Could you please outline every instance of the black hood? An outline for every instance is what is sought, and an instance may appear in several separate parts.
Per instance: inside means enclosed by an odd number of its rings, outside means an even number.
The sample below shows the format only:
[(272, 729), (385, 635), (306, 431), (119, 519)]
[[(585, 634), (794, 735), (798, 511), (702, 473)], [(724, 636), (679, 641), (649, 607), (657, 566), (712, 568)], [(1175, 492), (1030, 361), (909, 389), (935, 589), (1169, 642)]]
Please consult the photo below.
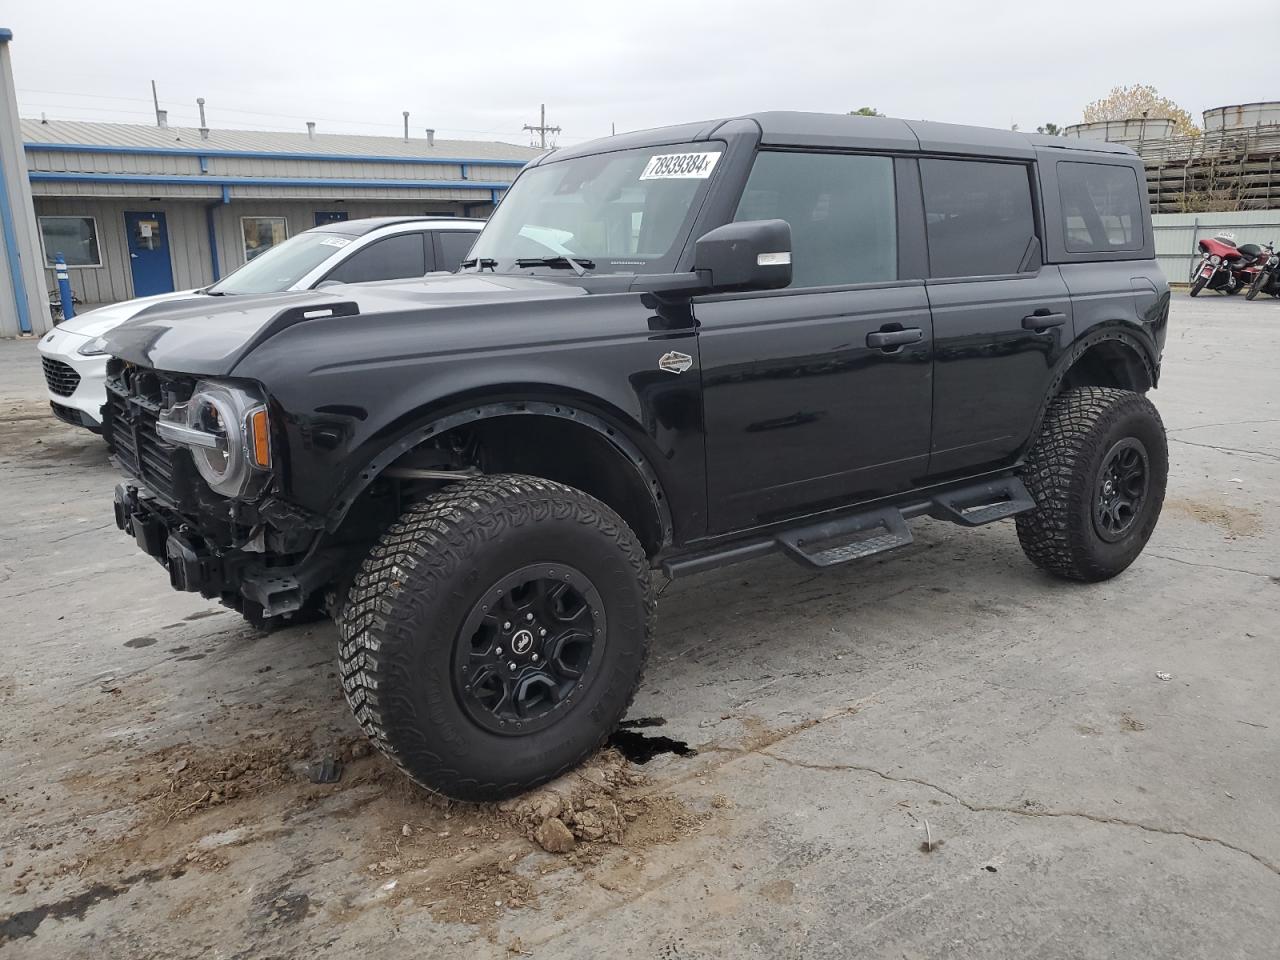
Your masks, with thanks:
[(348, 316), (358, 325), (357, 315), (407, 313), (438, 309), (579, 297), (603, 286), (617, 289), (617, 278), (603, 278), (585, 285), (557, 278), (472, 273), (359, 285), (332, 285), (320, 290), (274, 294), (213, 297), (154, 304), (103, 336), (107, 353), (130, 362), (160, 370), (211, 376), (227, 376), (249, 352), (284, 329), (313, 320)]

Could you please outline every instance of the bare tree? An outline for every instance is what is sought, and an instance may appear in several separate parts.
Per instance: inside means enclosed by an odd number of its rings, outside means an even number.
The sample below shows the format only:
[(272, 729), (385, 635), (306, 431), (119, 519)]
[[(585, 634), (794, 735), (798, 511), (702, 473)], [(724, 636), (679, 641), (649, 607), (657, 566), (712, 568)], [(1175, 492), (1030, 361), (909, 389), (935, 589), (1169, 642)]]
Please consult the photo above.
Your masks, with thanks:
[(1037, 127), (1037, 133), (1052, 136), (1062, 136), (1062, 129), (1055, 123), (1049, 122)]
[(1083, 109), (1083, 122), (1093, 122), (1109, 120), (1122, 120), (1143, 117), (1174, 120), (1177, 134), (1183, 136), (1199, 136), (1201, 132), (1188, 112), (1169, 99), (1160, 95), (1152, 85), (1137, 84), (1130, 86), (1115, 86), (1106, 97), (1093, 101)]

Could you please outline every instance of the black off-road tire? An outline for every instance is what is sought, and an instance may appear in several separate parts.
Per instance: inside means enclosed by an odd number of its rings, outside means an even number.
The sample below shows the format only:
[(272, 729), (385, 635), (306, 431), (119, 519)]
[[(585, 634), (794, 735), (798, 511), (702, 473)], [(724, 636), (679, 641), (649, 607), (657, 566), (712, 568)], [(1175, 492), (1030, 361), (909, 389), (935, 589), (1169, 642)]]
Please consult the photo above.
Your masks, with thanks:
[[(538, 478), (518, 475), (496, 475), (458, 483), (409, 508), (372, 549), (353, 581), (338, 619), (342, 686), (353, 712), (374, 744), (420, 786), (462, 801), (491, 801), (516, 795), (571, 769), (600, 747), (625, 714), (638, 687), (654, 626), (656, 603), (646, 556), (634, 533), (612, 509), (580, 490)], [(543, 564), (563, 564), (585, 573), (603, 606), (606, 629), (593, 679), (573, 695), (549, 726), (519, 735), (484, 728), (468, 710), (475, 710), (457, 683), (458, 638), (492, 586), (517, 570)]]
[[(1167, 441), (1162, 421), (1153, 404), (1142, 394), (1112, 388), (1084, 387), (1064, 392), (1053, 401), (1021, 475), (1038, 508), (1016, 517), (1017, 535), (1026, 556), (1041, 569), (1065, 578), (1092, 583), (1107, 579), (1125, 570), (1140, 554), (1155, 528), (1164, 498), (1168, 467)], [(1113, 543), (1100, 534), (1094, 510), (1104, 463), (1117, 444), (1129, 438), (1135, 439), (1144, 447), (1147, 466), (1146, 494), (1128, 530)]]

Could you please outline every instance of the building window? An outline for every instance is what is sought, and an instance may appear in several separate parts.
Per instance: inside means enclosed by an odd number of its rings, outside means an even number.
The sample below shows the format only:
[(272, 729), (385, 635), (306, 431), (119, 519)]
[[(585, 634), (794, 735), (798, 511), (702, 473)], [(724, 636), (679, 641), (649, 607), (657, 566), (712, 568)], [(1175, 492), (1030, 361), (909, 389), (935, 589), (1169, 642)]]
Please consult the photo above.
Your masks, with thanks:
[(286, 219), (282, 217), (241, 217), (241, 223), (245, 258), (246, 263), (265, 251), (287, 239), (287, 230)]
[(65, 216), (43, 216), (38, 218), (42, 245), (46, 264), (53, 267), (56, 254), (61, 253), (69, 267), (100, 267), (101, 263), (95, 218), (91, 217)]

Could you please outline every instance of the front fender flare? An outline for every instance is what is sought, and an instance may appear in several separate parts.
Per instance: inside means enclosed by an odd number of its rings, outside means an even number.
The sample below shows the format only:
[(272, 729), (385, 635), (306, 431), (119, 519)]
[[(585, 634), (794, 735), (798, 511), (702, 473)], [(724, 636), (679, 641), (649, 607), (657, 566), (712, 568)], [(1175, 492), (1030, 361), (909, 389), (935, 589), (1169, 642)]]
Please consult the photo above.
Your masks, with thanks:
[(469, 405), (452, 413), (439, 416), (411, 430), (386, 447), (365, 465), (358, 475), (343, 491), (326, 520), (326, 528), (331, 532), (336, 530), (359, 495), (390, 465), (406, 453), (432, 438), (456, 427), (498, 417), (528, 415), (551, 417), (579, 423), (599, 434), (621, 453), (634, 470), (648, 492), (651, 507), (655, 513), (664, 547), (672, 542), (673, 530), (668, 501), (657, 474), (639, 447), (627, 437), (622, 429), (604, 418), (566, 403), (533, 400), (492, 402)]

